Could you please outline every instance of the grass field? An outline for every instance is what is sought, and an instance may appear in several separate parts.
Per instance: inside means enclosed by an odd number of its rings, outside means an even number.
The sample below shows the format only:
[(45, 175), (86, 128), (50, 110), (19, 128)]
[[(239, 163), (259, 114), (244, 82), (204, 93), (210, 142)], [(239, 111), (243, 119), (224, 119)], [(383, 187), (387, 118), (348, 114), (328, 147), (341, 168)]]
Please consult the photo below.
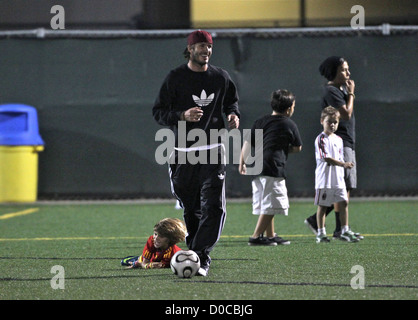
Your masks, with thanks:
[[(160, 300), (306, 300), (320, 299), (379, 300), (418, 300), (417, 213), (417, 200), (403, 201), (353, 201), (350, 205), (350, 223), (353, 229), (364, 233), (365, 239), (358, 243), (346, 243), (336, 240), (328, 244), (316, 244), (314, 235), (304, 225), (303, 220), (316, 209), (311, 202), (291, 202), (289, 217), (278, 216), (275, 220), (276, 231), (285, 238), (291, 240), (291, 245), (272, 247), (251, 247), (247, 245), (248, 236), (252, 233), (256, 222), (256, 217), (251, 215), (251, 203), (228, 203), (228, 214), (223, 235), (211, 255), (213, 260), (209, 276), (180, 279), (174, 276), (170, 269), (140, 270), (128, 270), (120, 266), (120, 260), (123, 256), (140, 254), (147, 238), (151, 234), (155, 222), (164, 217), (182, 217), (182, 212), (174, 209), (174, 203), (164, 204), (123, 204), (119, 203), (0, 205), (0, 300), (117, 300), (121, 299)], [(360, 273), (350, 273), (353, 266), (361, 266), (364, 271), (364, 289), (353, 289), (351, 282)], [(58, 282), (56, 271), (51, 273), (51, 268), (57, 265), (63, 267), (64, 282)], [(327, 219), (327, 232), (332, 232), (335, 222), (333, 214)], [(64, 285), (64, 288), (52, 289), (52, 283)], [(180, 242), (180, 247), (185, 248), (185, 244)]]

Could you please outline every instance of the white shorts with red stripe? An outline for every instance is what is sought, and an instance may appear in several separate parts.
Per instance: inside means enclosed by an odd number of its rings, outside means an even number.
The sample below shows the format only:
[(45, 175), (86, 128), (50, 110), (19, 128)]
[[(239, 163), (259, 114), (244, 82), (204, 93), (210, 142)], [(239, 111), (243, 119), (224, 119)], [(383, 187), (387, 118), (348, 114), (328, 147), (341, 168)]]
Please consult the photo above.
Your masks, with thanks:
[(320, 206), (329, 207), (336, 203), (349, 200), (348, 199), (347, 190), (344, 188), (326, 188), (322, 189), (316, 189), (315, 198), (314, 204)]

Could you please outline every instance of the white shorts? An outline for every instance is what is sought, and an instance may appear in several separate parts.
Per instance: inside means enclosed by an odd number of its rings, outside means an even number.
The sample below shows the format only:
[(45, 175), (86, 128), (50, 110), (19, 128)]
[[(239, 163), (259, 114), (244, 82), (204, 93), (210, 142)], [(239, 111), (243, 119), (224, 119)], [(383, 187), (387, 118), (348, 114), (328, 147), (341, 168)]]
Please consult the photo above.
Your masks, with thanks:
[(344, 187), (343, 189), (339, 188), (325, 188), (323, 189), (316, 189), (315, 198), (314, 204), (317, 205), (322, 206), (329, 207), (336, 203), (344, 201), (348, 201), (348, 198), (347, 191)]
[(274, 215), (279, 214), (288, 215), (289, 202), (287, 194), (287, 190), (284, 178), (278, 178), (267, 176), (260, 176), (253, 179), (252, 183), (253, 203), (253, 214), (256, 215), (264, 214), (269, 215)]

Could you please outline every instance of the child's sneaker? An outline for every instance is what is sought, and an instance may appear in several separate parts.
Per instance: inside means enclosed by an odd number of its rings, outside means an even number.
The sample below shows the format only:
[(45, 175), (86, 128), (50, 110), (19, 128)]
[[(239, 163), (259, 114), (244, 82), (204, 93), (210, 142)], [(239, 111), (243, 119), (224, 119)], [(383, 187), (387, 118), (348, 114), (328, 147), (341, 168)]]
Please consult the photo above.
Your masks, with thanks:
[(121, 265), (124, 266), (132, 266), (137, 259), (138, 261), (139, 256), (130, 256), (123, 258), (121, 261)]
[(330, 239), (324, 234), (321, 234), (317, 235), (316, 239), (316, 243), (329, 243), (330, 241)]
[(359, 242), (359, 240), (355, 234), (351, 231), (349, 230), (342, 234), (341, 235), (339, 239), (348, 242)]
[(356, 232), (353, 232), (350, 227), (350, 231), (352, 231), (354, 235), (355, 235), (358, 240), (363, 240), (364, 239), (364, 235), (363, 237), (360, 233)]
[(337, 231), (334, 231), (333, 234), (333, 239), (336, 240), (341, 240), (341, 230)]
[[(344, 240), (342, 239), (341, 238), (341, 230), (339, 231), (334, 231), (333, 235), (333, 239)], [(353, 233), (358, 240), (363, 240), (364, 238), (365, 237), (361, 235), (361, 234), (357, 232), (353, 232)], [(348, 230), (352, 232), (351, 228), (348, 228), (350, 229)]]
[(273, 242), (275, 242), (279, 245), (289, 245), (290, 243), (290, 241), (288, 240), (286, 240), (280, 237), (279, 237), (275, 232), (274, 237), (268, 239), (275, 241)]
[(260, 237), (254, 238), (250, 237), (248, 243), (249, 246), (275, 246), (278, 244), (271, 238), (263, 237), (263, 235), (258, 236)]

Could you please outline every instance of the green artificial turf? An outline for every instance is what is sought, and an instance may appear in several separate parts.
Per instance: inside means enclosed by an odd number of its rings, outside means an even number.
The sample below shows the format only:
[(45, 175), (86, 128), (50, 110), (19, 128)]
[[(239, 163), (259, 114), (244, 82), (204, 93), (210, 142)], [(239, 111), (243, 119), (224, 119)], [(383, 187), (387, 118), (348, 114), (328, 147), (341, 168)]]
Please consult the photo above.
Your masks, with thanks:
[[(350, 206), (350, 224), (353, 230), (363, 233), (366, 238), (358, 243), (345, 243), (336, 239), (327, 244), (316, 244), (314, 235), (303, 223), (304, 219), (316, 210), (312, 202), (292, 202), (288, 217), (278, 216), (274, 219), (277, 234), (291, 241), (290, 245), (271, 247), (252, 247), (247, 245), (248, 238), (253, 232), (257, 218), (251, 214), (251, 203), (228, 203), (228, 213), (224, 230), (219, 242), (211, 254), (212, 263), (208, 277), (194, 277), (190, 279), (180, 279), (173, 275), (170, 269), (132, 270), (120, 266), (120, 259), (129, 255), (139, 255), (156, 222), (165, 217), (182, 217), (182, 211), (174, 209), (174, 203), (164, 204), (50, 204), (0, 205), (0, 300), (118, 300), (122, 299), (157, 300), (290, 300), (338, 299), (345, 300), (414, 300), (418, 299), (417, 214), (417, 201), (351, 201)], [(353, 278), (360, 274), (350, 271), (355, 265), (364, 269), (364, 289), (352, 287)], [(327, 217), (327, 232), (332, 233), (336, 220), (332, 214)], [(57, 278), (58, 274), (50, 272), (54, 266), (61, 266), (64, 273), (60, 283)], [(54, 283), (65, 286), (54, 290)], [(184, 243), (179, 243), (180, 248), (187, 249)]]

